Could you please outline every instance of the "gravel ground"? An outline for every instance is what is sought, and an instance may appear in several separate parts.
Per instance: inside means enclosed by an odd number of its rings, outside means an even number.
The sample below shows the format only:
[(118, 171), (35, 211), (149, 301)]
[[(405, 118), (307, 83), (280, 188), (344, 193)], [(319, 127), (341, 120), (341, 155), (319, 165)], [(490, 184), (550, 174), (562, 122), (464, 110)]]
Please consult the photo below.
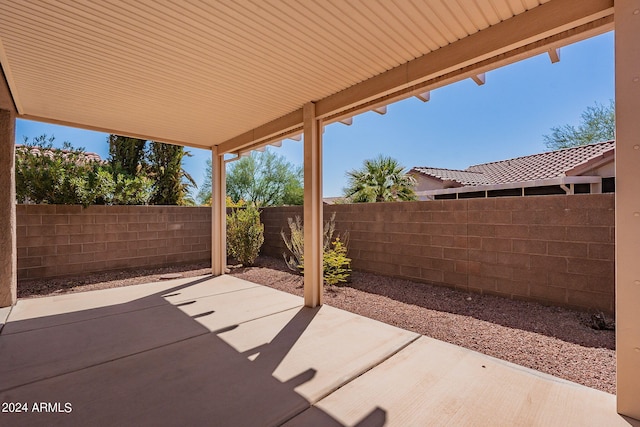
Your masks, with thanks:
[[(595, 330), (590, 327), (591, 314), (557, 307), (549, 307), (534, 303), (468, 293), (431, 285), (359, 272), (354, 272), (348, 286), (325, 286), (324, 301), (329, 305), (467, 348), (597, 389), (615, 394), (615, 333), (610, 330)], [(21, 298), (133, 285), (161, 280), (160, 276), (171, 273), (180, 273), (184, 278), (208, 274), (210, 270), (207, 264), (194, 265), (148, 270), (100, 273), (79, 278), (20, 281), (17, 293)], [(231, 269), (231, 275), (297, 295), (302, 296), (302, 277), (287, 270), (283, 261), (261, 256), (254, 267)]]
[(191, 277), (211, 274), (210, 263), (202, 263), (151, 269), (142, 269), (102, 272), (75, 277), (31, 280), (24, 280), (19, 282), (17, 292), (18, 298), (33, 298), (68, 293), (72, 293), (142, 284), (160, 281), (163, 275), (179, 274), (183, 277)]

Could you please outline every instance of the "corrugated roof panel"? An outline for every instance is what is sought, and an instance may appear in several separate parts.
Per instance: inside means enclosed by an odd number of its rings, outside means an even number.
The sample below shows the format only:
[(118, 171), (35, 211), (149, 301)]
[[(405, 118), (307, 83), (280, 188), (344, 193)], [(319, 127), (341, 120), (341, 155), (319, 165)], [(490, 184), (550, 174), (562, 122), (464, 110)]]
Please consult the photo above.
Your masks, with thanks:
[(0, 1), (0, 38), (12, 80), (11, 85), (21, 114), (140, 135), (156, 135), (161, 139), (208, 146), (222, 142), (300, 108), (305, 102), (324, 98), (430, 52), (548, 0), (385, 0), (335, 0), (300, 2), (285, 0), (207, 0), (167, 0), (160, 2), (125, 0), (84, 1), (64, 0)]

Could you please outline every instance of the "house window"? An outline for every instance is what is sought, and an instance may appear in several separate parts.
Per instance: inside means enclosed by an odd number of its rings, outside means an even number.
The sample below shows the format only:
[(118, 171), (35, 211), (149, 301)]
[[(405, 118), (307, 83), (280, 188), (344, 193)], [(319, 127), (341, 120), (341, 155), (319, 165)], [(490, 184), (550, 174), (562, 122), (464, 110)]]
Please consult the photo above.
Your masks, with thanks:
[(511, 189), (492, 190), (488, 191), (488, 197), (495, 197), (516, 196), (521, 196), (522, 194), (522, 189), (520, 188), (509, 188)]
[(543, 186), (541, 187), (531, 187), (525, 188), (524, 192), (525, 196), (538, 195), (546, 195), (563, 194), (567, 193), (559, 186)]
[(574, 194), (589, 194), (591, 191), (591, 185), (589, 184), (574, 184)]
[(475, 191), (477, 192), (473, 192), (459, 193), (458, 196), (459, 199), (476, 198), (481, 198), (485, 197), (485, 192), (483, 191)]
[(454, 193), (450, 193), (452, 194), (445, 194), (435, 195), (434, 198), (435, 200), (452, 199), (456, 199), (456, 194)]
[(605, 193), (611, 193), (615, 192), (615, 177), (608, 177), (602, 179), (602, 192)]

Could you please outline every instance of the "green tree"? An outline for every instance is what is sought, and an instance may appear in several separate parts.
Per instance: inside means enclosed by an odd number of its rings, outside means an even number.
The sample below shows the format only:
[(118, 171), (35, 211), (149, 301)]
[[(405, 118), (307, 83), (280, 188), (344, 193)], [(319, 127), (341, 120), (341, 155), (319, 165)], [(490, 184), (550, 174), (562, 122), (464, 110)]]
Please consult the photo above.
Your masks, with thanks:
[(190, 153), (184, 150), (184, 147), (180, 146), (155, 142), (151, 140), (148, 156), (150, 174), (154, 182), (154, 192), (151, 198), (151, 204), (160, 205), (192, 205), (194, 203), (189, 194), (190, 187), (196, 188), (197, 186), (194, 180), (182, 167), (182, 161), (185, 156), (190, 156)]
[(211, 204), (212, 182), (212, 164), (211, 159), (207, 159), (205, 171), (205, 177), (204, 181), (199, 190), (196, 197), (198, 202), (203, 205)]
[(410, 201), (417, 199), (414, 191), (415, 179), (404, 172), (404, 167), (398, 163), (398, 161), (390, 157), (380, 155), (375, 159), (369, 160), (365, 160), (362, 169), (347, 171), (348, 185), (344, 190), (344, 196), (354, 203), (367, 202)]
[(146, 153), (146, 148), (147, 140), (141, 139), (133, 138), (110, 134), (108, 138), (110, 162), (115, 170), (125, 172), (131, 176), (135, 176), (147, 169)]
[(70, 143), (65, 142), (62, 149), (54, 148), (55, 137), (49, 137), (42, 135), (34, 138), (30, 141), (25, 136), (23, 145), (16, 148), (16, 198), (18, 203), (57, 204), (80, 204), (85, 205), (92, 204), (99, 195), (99, 189), (109, 184), (104, 182), (104, 175), (99, 174), (100, 162), (86, 157), (82, 148), (74, 148)]
[(149, 204), (153, 195), (153, 182), (149, 175), (149, 171), (147, 147), (147, 140), (110, 134), (108, 138), (110, 171), (113, 182), (110, 195), (113, 204), (132, 205)]
[(544, 142), (547, 148), (554, 150), (611, 140), (615, 139), (615, 105), (613, 100), (610, 100), (609, 105), (604, 105), (596, 102), (594, 106), (589, 106), (581, 115), (581, 121), (577, 128), (572, 125), (565, 125), (551, 128), (552, 134), (543, 136)]
[[(189, 205), (194, 203), (189, 194), (190, 189), (197, 187), (195, 181), (182, 167), (183, 157), (191, 155), (183, 147), (111, 134), (108, 139), (109, 145), (110, 160), (115, 188), (115, 200), (120, 200), (124, 204), (145, 200), (150, 204), (169, 205)], [(149, 197), (148, 193), (148, 182), (152, 182), (152, 192)]]
[[(295, 166), (286, 160), (285, 157), (269, 151), (263, 152), (254, 152), (250, 155), (230, 164), (227, 169), (226, 186), (228, 195), (234, 203), (242, 200), (260, 207), (286, 205), (298, 205), (303, 204), (302, 168)], [(208, 161), (205, 177), (205, 183), (198, 195), (199, 203), (209, 203), (211, 198), (211, 162)]]
[(59, 204), (80, 204), (85, 206), (93, 204), (147, 204), (152, 193), (152, 181), (145, 176), (130, 177), (127, 173), (116, 173), (111, 164), (87, 157), (83, 148), (74, 148), (69, 142), (65, 142), (62, 149), (54, 148), (55, 138), (43, 135), (29, 140), (25, 136), (24, 144), (16, 148), (16, 198), (18, 203)]

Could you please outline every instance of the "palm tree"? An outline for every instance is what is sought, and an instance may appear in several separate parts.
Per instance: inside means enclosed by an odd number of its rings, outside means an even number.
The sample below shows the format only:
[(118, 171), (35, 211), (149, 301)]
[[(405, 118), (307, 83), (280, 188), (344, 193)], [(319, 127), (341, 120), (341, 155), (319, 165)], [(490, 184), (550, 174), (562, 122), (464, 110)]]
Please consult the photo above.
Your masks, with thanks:
[(367, 202), (406, 201), (417, 200), (414, 189), (416, 183), (415, 178), (408, 174), (404, 173), (404, 167), (398, 163), (398, 161), (390, 157), (379, 155), (376, 159), (370, 160), (365, 160), (362, 169), (347, 172), (348, 181), (348, 185), (344, 190), (345, 195), (352, 203)]

